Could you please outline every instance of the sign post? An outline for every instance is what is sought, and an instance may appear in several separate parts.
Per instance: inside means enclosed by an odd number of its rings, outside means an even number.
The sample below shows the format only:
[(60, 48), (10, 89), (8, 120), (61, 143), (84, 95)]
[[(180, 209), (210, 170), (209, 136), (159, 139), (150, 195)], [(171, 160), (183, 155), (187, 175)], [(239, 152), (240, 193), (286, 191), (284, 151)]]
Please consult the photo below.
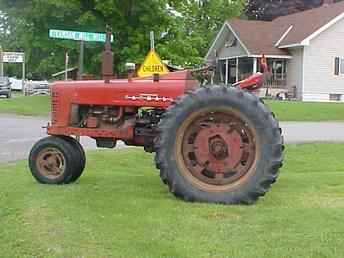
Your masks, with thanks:
[(0, 45), (0, 77), (3, 77), (4, 73), (3, 68), (3, 55), (2, 48)]
[(2, 57), (2, 50), (0, 46), (0, 77), (4, 76), (4, 63)]
[(25, 63), (25, 53), (23, 52), (2, 52), (1, 48), (0, 50), (0, 76), (2, 76), (4, 75), (3, 70), (3, 64), (6, 63), (22, 63), (22, 89), (24, 95), (25, 93), (25, 72), (26, 74), (25, 68), (26, 70)]
[(151, 76), (155, 74), (159, 74), (160, 75), (169, 73), (169, 71), (165, 64), (162, 62), (159, 56), (155, 50), (155, 44), (154, 31), (150, 31), (150, 41), (151, 49), (145, 58), (145, 59), (138, 71), (138, 76), (141, 77), (146, 77)]
[(69, 54), (67, 50), (65, 53), (65, 79), (67, 82), (68, 78), (68, 70), (69, 58)]
[(26, 74), (25, 59), (25, 55), (23, 52), (23, 56), (22, 69), (22, 92), (25, 97), (25, 80)]
[(80, 41), (80, 51), (79, 60), (79, 64), (78, 79), (81, 80), (82, 80), (83, 75), (84, 61), (84, 45), (85, 45), (84, 41)]
[(155, 50), (155, 38), (154, 31), (151, 31), (150, 34), (151, 50)]

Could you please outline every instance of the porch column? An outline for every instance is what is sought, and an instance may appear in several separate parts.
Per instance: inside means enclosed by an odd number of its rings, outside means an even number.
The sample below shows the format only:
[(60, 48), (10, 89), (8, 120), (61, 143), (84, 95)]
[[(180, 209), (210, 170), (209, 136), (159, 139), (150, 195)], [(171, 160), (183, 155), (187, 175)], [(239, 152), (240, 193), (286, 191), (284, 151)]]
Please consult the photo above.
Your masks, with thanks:
[(230, 60), (226, 59), (226, 64), (225, 79), (225, 85), (228, 85), (228, 75), (229, 65), (229, 61)]
[(255, 58), (257, 57), (253, 58), (253, 74), (257, 73), (257, 58)]
[(239, 80), (239, 58), (236, 58), (236, 82), (240, 81)]

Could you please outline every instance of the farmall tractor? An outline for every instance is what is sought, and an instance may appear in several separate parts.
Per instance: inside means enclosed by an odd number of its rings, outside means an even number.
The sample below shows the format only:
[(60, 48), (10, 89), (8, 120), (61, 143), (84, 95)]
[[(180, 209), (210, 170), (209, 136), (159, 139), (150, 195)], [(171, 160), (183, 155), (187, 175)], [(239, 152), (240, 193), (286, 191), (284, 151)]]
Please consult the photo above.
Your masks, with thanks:
[(52, 107), (51, 120), (47, 127), (47, 137), (37, 142), (32, 149), (29, 158), (29, 166), (32, 174), (40, 184), (67, 184), (75, 182), (82, 174), (85, 167), (86, 158), (82, 147), (77, 140), (80, 136), (87, 136), (95, 139), (98, 147), (114, 148), (118, 139), (131, 146), (143, 146), (146, 151), (156, 153), (155, 158), (156, 166), (160, 171), (161, 179), (175, 196), (188, 201), (230, 204), (251, 204), (267, 192), (276, 179), (283, 160), (283, 140), (280, 127), (273, 114), (253, 92), (262, 84), (267, 67), (265, 58), (262, 58), (261, 67), (263, 73), (258, 73), (232, 87), (213, 85), (201, 86), (192, 76), (192, 71), (186, 70), (159, 76), (155, 75), (147, 78), (135, 78), (111, 80), (113, 69), (112, 65), (113, 61), (110, 45), (110, 38), (108, 34), (103, 57), (103, 81), (95, 81), (55, 82), (51, 88)]

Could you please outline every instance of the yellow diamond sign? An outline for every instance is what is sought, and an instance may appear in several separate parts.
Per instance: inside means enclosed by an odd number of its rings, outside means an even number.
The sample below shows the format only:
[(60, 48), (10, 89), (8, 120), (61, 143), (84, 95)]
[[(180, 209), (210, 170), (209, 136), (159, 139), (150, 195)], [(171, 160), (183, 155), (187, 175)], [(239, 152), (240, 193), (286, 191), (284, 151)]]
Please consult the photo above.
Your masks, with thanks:
[(165, 64), (163, 64), (159, 56), (154, 50), (150, 50), (143, 63), (138, 71), (138, 76), (140, 77), (144, 77), (151, 76), (155, 74), (165, 74), (169, 73), (169, 71)]

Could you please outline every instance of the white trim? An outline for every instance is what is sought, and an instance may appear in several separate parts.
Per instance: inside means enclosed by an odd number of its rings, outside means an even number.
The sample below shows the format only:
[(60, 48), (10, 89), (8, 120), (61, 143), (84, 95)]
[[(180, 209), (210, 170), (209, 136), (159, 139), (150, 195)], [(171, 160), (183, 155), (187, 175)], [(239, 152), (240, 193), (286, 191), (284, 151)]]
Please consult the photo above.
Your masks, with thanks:
[(246, 51), (247, 55), (250, 55), (250, 53), (247, 48), (240, 39), (234, 30), (230, 25), (230, 23), (226, 22), (224, 23), (227, 24), (228, 27), (234, 35), (238, 40), (241, 45), (244, 49)]
[(339, 21), (344, 18), (344, 12), (337, 16), (329, 22), (316, 31), (314, 32), (306, 38), (300, 43), (303, 45), (309, 45), (311, 40), (327, 29), (335, 24)]
[(239, 58), (236, 58), (236, 84), (239, 80)]
[(344, 76), (344, 69), (342, 72), (341, 68), (343, 64), (344, 66), (344, 57), (338, 57), (339, 59), (339, 76)]
[[(233, 59), (245, 57), (260, 58), (263, 56), (261, 55), (239, 55), (239, 56), (223, 57), (219, 58), (219, 60)], [(293, 57), (294, 56), (284, 55), (265, 55), (266, 58), (270, 58), (287, 59), (292, 59)]]
[(288, 48), (299, 47), (303, 47), (304, 45), (300, 43), (295, 43), (297, 44), (292, 44), (279, 46), (279, 48)]
[(253, 61), (253, 74), (257, 73), (257, 69), (258, 65), (257, 62), (258, 64), (257, 59), (258, 58), (254, 58)]
[(306, 47), (307, 46), (303, 47), (302, 52), (303, 50), (302, 56), (303, 54), (302, 61), (302, 82), (300, 87), (301, 87), (300, 93), (301, 97), (300, 95), (301, 100), (304, 100), (304, 96), (305, 84), (305, 57)]
[(229, 61), (230, 60), (226, 59), (226, 67), (225, 76), (226, 76), (225, 80), (225, 84), (228, 85), (228, 81), (229, 71), (228, 72), (229, 68)]
[(250, 57), (247, 55), (241, 55), (239, 56), (225, 57), (219, 58), (219, 60), (222, 60), (233, 59), (245, 57)]
[(206, 61), (213, 50), (214, 47), (217, 41), (222, 33), (226, 26), (226, 23), (224, 23), (217, 35), (210, 48), (209, 49), (205, 58)]
[(285, 32), (281, 37), (276, 43), (276, 44), (273, 46), (278, 47), (280, 43), (281, 43), (291, 30), (293, 27), (293, 25), (291, 25)]
[[(265, 55), (266, 58), (271, 58), (286, 59), (291, 59), (294, 57), (287, 55)], [(250, 55), (247, 57), (254, 57), (259, 58), (263, 56), (261, 55)]]
[[(210, 55), (213, 51), (213, 47), (214, 48), (216, 43), (219, 39), (223, 32), (226, 27), (230, 30), (248, 55), (250, 55), (250, 54), (247, 48), (240, 39), (236, 33), (227, 21), (226, 21), (221, 28), (212, 44), (207, 53), (205, 60), (209, 60), (208, 59)], [(223, 59), (225, 59), (224, 57)]]

